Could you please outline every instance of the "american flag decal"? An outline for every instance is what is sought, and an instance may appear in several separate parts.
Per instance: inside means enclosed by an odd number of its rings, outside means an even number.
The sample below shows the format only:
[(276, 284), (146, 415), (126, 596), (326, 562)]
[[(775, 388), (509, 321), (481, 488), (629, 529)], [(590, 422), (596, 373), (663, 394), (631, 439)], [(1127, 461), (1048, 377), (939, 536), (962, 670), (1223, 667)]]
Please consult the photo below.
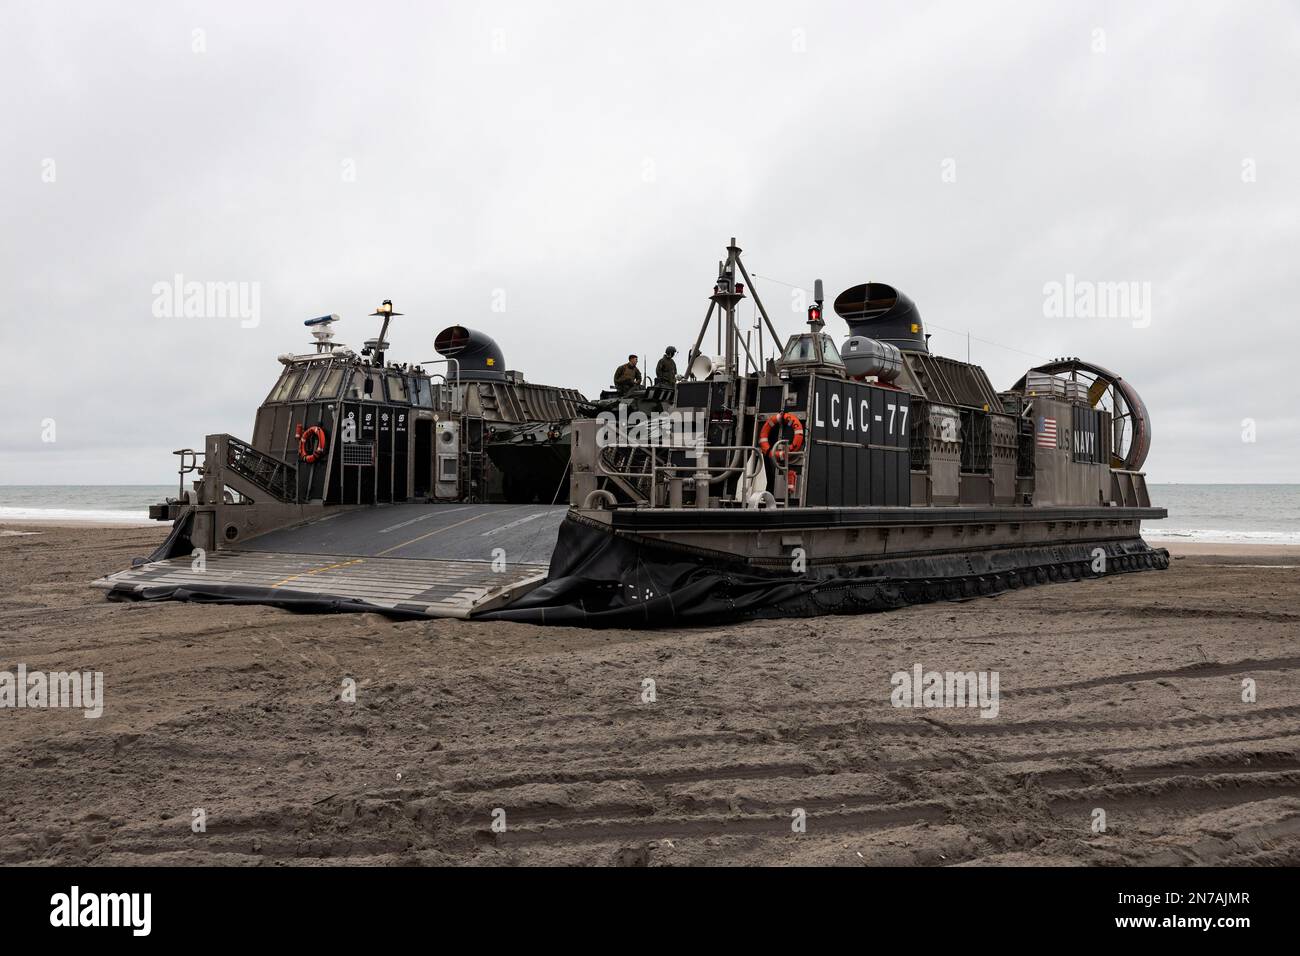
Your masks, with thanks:
[(1057, 424), (1056, 419), (1043, 416), (1038, 420), (1037, 437), (1036, 442), (1039, 447), (1052, 448), (1057, 448)]

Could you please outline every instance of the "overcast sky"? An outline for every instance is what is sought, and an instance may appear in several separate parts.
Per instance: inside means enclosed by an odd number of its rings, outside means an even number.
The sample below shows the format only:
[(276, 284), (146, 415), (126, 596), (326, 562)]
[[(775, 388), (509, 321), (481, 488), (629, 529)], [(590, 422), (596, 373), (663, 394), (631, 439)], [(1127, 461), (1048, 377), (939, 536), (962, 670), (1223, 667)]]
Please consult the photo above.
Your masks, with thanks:
[[(597, 392), (630, 350), (653, 362), (670, 342), (685, 353), (702, 321), (719, 257), (733, 234), (783, 336), (803, 322), (790, 288), (823, 277), (829, 298), (858, 281), (889, 281), (914, 298), (941, 353), (981, 363), (1001, 390), (1040, 358), (1077, 354), (1125, 375), (1145, 398), (1155, 422), (1150, 481), (1300, 481), (1300, 10), (1295, 3), (610, 3), (63, 3), (6, 1), (0, 43), (0, 287), (4, 292), (0, 483), (162, 483), (175, 481), (171, 452), (219, 431), (250, 437), (254, 411), (279, 373), (278, 353), (306, 350), (305, 318), (339, 312), (339, 339), (357, 345), (378, 329), (367, 316), (384, 297), (396, 302), (393, 359), (430, 359), (435, 333), (453, 322), (484, 328), (529, 380)], [(239, 282), (260, 295), (257, 325), (234, 316), (160, 315), (156, 284)], [(1133, 281), (1150, 292), (1149, 313), (1123, 316), (1045, 315), (1045, 286)]]

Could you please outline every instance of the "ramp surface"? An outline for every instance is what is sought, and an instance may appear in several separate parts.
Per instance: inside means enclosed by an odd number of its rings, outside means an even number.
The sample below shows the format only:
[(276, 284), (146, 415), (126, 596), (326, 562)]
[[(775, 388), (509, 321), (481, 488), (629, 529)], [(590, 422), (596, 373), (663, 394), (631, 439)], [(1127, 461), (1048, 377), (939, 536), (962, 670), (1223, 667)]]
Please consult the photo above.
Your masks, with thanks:
[(266, 533), (243, 544), (243, 550), (297, 554), (325, 554), (376, 557), (492, 561), (498, 548), (504, 552), (507, 563), (548, 564), (567, 506), (471, 504), (401, 504), (336, 512), (308, 524)]
[(451, 505), (405, 504), (335, 513), (307, 524), (273, 532), (249, 540), (241, 549), (208, 553), (201, 568), (188, 556), (148, 563), (94, 582), (114, 596), (150, 600), (170, 599), (234, 603), (258, 603), (314, 611), (370, 610), (458, 618), (502, 606), (543, 583), (566, 507), (507, 505)]

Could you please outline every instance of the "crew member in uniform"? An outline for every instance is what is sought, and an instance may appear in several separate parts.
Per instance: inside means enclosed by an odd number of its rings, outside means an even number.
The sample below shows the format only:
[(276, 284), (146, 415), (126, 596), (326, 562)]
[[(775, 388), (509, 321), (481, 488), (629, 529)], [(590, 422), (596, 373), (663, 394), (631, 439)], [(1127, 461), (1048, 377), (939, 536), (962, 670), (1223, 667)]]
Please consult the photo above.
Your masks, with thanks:
[(617, 394), (621, 397), (640, 386), (643, 377), (637, 366), (638, 357), (633, 354), (628, 357), (627, 363), (619, 366), (614, 375), (614, 383)]
[(670, 345), (666, 350), (664, 356), (658, 361), (655, 372), (655, 386), (673, 388), (677, 380), (677, 368), (673, 357), (676, 352), (675, 347)]

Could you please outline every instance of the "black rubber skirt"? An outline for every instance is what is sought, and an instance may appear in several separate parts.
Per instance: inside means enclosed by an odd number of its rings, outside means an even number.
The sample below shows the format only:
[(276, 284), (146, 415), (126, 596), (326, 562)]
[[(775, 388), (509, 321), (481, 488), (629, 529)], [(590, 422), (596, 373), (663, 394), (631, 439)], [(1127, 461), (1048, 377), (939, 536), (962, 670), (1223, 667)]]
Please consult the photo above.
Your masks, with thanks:
[[(479, 615), (475, 619), (576, 626), (628, 628), (715, 624), (747, 619), (875, 612), (936, 600), (964, 600), (1030, 585), (1168, 567), (1168, 551), (1150, 548), (1141, 538), (1093, 543), (1074, 543), (1048, 547), (1013, 548), (877, 561), (870, 564), (810, 567), (806, 573), (777, 573), (749, 568), (742, 563), (724, 564), (650, 541), (613, 534), (600, 526), (570, 517), (561, 524), (547, 582), (506, 607)], [(1100, 548), (1106, 557), (1099, 563), (1096, 552)]]

